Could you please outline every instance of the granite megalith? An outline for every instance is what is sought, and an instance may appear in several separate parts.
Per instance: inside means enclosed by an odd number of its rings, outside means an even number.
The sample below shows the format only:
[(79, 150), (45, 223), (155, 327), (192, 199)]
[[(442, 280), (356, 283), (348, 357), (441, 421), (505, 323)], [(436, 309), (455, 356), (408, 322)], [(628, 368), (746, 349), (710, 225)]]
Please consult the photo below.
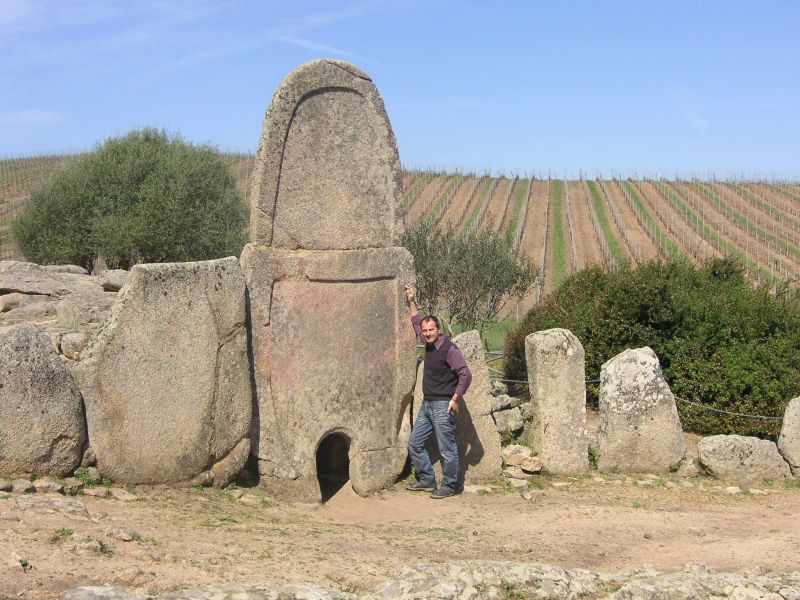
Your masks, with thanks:
[(674, 396), (662, 374), (658, 358), (649, 346), (639, 349), (628, 349), (609, 360), (601, 367), (599, 407), (600, 416), (597, 441), (598, 467), (602, 470), (613, 470), (637, 472), (667, 472), (681, 463), (687, 450)]
[(112, 307), (112, 316), (90, 344), (73, 370), (79, 381), (85, 400), (89, 438), (100, 472), (118, 483), (191, 483), (222, 485), (229, 483), (245, 463), (249, 452), (252, 403), (245, 323), (245, 287), (242, 272), (236, 257), (208, 261), (135, 265)]
[[(492, 399), (489, 372), (485, 359), (484, 347), (479, 332), (474, 330), (465, 332), (455, 337), (452, 341), (462, 352), (472, 375), (472, 382), (461, 404), (461, 411), (457, 418), (456, 439), (459, 452), (459, 483), (477, 483), (489, 480), (502, 475), (502, 460), (500, 436), (492, 416)], [(415, 420), (423, 400), (422, 381), (424, 370), (424, 363), (419, 363), (414, 398), (414, 418)], [(436, 445), (435, 435), (431, 435), (427, 448), (435, 469), (437, 477), (441, 478), (441, 461)], [(409, 320), (408, 327), (412, 327)]]
[(365, 496), (392, 483), (405, 466), (414, 380), (414, 334), (407, 317), (403, 284), (414, 281), (413, 258), (400, 244), (402, 229), (400, 165), (394, 136), (377, 89), (367, 75), (351, 65), (335, 60), (314, 60), (296, 69), (280, 84), (268, 109), (257, 155), (252, 194), (250, 242), (240, 258), (246, 281), (255, 395), (251, 453), (258, 459), (261, 484), (285, 499), (307, 502), (325, 499), (317, 466), (329, 448), (345, 448), (347, 454), (337, 459), (356, 492)]
[(794, 475), (800, 476), (800, 397), (792, 399), (785, 409), (781, 431), (778, 439), (777, 446), (781, 454), (789, 465)]
[(774, 442), (753, 437), (736, 435), (715, 435), (701, 439), (698, 445), (698, 458), (701, 468), (715, 478), (734, 483), (761, 485), (765, 479), (779, 481), (792, 476), (789, 466), (780, 454)]
[(567, 329), (551, 329), (530, 334), (525, 339), (527, 369), (533, 416), (531, 431), (532, 444), (542, 462), (544, 468), (553, 473), (567, 475), (581, 474), (589, 471), (585, 376), (585, 354), (581, 342)]
[(80, 392), (75, 382), (59, 357), (48, 335), (32, 323), (0, 328), (0, 433), (0, 477), (18, 473), (30, 473), (62, 477), (72, 472), (80, 463), (86, 441), (86, 428)]

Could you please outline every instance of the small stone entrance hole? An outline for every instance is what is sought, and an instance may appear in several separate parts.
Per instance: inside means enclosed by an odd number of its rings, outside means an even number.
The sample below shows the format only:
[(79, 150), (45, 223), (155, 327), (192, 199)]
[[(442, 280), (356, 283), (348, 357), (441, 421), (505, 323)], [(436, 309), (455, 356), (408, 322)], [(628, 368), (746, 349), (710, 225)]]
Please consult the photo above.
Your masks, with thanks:
[(316, 454), (316, 461), (317, 475), (320, 488), (322, 502), (326, 502), (342, 488), (349, 479), (349, 446), (350, 440), (344, 435), (340, 433), (332, 433), (324, 438), (319, 444)]

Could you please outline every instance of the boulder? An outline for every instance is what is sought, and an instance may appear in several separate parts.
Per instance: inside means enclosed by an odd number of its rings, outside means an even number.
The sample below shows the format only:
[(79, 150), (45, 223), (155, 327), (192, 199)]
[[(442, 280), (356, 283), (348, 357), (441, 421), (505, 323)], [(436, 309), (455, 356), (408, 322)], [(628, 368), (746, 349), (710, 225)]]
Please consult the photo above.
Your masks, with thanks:
[(216, 485), (228, 484), (244, 464), (248, 452), (252, 405), (245, 327), (245, 283), (237, 259), (232, 257), (210, 261), (137, 265), (131, 271), (127, 285), (118, 296), (110, 318), (74, 368), (84, 394), (90, 440), (99, 471), (119, 484), (190, 482), (202, 473)]
[(43, 265), (42, 270), (53, 273), (67, 273), (81, 275), (87, 275), (89, 274), (87, 270), (81, 266), (69, 264), (65, 264), (63, 265)]
[(71, 333), (67, 333), (60, 336), (60, 348), (63, 355), (72, 360), (77, 360), (80, 356), (81, 352), (85, 349), (88, 344), (90, 338), (88, 334), (80, 332), (75, 332)]
[[(463, 400), (457, 421), (456, 438), (459, 451), (460, 471), (460, 480), (472, 483), (490, 480), (500, 475), (502, 471), (502, 459), (500, 438), (491, 413), (492, 400), (488, 368), (485, 361), (484, 347), (479, 332), (473, 330), (460, 334), (452, 340), (460, 349), (472, 374), (472, 382)], [(414, 398), (415, 418), (423, 399), (422, 384), (424, 372), (424, 363), (419, 364), (416, 387)], [(431, 436), (428, 446), (432, 461), (439, 461), (439, 456), (435, 446), (435, 436)], [(441, 472), (440, 465), (436, 463), (437, 476)]]
[(670, 471), (681, 463), (687, 450), (674, 397), (662, 374), (657, 356), (649, 347), (638, 349), (630, 349), (618, 354), (601, 367), (599, 408), (600, 416), (597, 439), (598, 469), (603, 470), (613, 470), (652, 473)]
[(522, 430), (524, 426), (521, 410), (517, 407), (500, 411), (493, 413), (493, 415), (496, 431), (501, 434), (506, 434), (516, 432)]
[(800, 396), (790, 401), (785, 410), (782, 426), (777, 445), (780, 452), (789, 465), (794, 475), (800, 475)]
[(86, 440), (86, 429), (80, 392), (74, 380), (59, 358), (48, 335), (34, 325), (22, 324), (0, 329), (0, 427), (0, 475), (21, 472), (62, 477), (71, 472), (80, 462)]
[(566, 475), (583, 473), (589, 471), (588, 452), (588, 438), (586, 426), (586, 406), (584, 350), (579, 340), (567, 329), (551, 329), (530, 334), (525, 338), (525, 348), (532, 409), (532, 421), (530, 430), (531, 442), (545, 468), (552, 473)]
[(123, 287), (129, 275), (128, 270), (118, 269), (112, 269), (101, 272), (97, 277), (97, 283), (106, 291), (118, 292)]
[(734, 435), (716, 435), (701, 439), (698, 445), (698, 456), (701, 467), (715, 478), (733, 483), (759, 485), (766, 480), (779, 481), (791, 476), (790, 467), (781, 456), (775, 443), (757, 438)]
[(507, 394), (498, 394), (500, 395), (493, 396), (491, 400), (491, 409), (493, 413), (499, 411), (506, 410), (520, 406), (523, 402), (521, 398), (508, 396)]

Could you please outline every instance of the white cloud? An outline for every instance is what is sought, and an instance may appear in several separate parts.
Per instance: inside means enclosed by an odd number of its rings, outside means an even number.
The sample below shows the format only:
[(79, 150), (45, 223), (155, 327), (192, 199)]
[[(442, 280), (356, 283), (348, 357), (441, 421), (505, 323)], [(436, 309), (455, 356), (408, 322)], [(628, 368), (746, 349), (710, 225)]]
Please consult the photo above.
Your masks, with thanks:
[(354, 53), (328, 45), (317, 43), (307, 39), (290, 36), (284, 36), (279, 38), (280, 41), (294, 45), (305, 49), (322, 52), (332, 55), (351, 58)]
[(688, 122), (696, 128), (702, 131), (708, 130), (711, 125), (710, 120), (706, 117), (705, 112), (697, 101), (695, 101), (687, 91), (680, 92), (675, 103), (676, 108), (680, 111)]
[(0, 113), (0, 124), (14, 126), (22, 126), (33, 125), (50, 124), (58, 122), (60, 119), (59, 115), (53, 111), (40, 109), (23, 109), (21, 110), (11, 111), (4, 113)]

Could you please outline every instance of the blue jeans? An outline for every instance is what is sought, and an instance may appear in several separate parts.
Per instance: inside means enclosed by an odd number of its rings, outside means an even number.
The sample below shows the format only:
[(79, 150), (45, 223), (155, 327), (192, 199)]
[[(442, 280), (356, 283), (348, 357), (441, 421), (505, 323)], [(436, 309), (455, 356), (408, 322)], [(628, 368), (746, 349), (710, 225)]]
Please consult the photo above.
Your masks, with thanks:
[(456, 491), (458, 487), (459, 460), (457, 444), (455, 436), (457, 418), (454, 412), (448, 413), (447, 409), (449, 402), (445, 400), (432, 400), (424, 399), (412, 431), (408, 445), (409, 454), (420, 482), (430, 486), (436, 486), (435, 477), (432, 464), (426, 448), (426, 444), (431, 434), (435, 432), (439, 451), (442, 459), (442, 471), (443, 477), (442, 486)]

